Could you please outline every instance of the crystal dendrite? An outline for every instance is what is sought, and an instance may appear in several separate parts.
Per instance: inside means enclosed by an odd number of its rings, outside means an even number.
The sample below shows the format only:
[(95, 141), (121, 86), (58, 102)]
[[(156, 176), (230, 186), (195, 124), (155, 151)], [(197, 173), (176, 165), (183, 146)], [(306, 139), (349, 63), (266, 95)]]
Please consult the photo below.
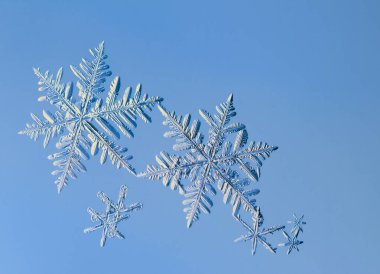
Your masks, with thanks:
[(135, 175), (135, 170), (128, 161), (133, 157), (126, 154), (127, 149), (116, 144), (114, 140), (120, 138), (120, 132), (127, 137), (134, 137), (132, 129), (137, 126), (137, 118), (139, 117), (145, 122), (152, 121), (147, 113), (154, 105), (163, 99), (159, 97), (150, 97), (142, 92), (140, 83), (132, 95), (131, 87), (127, 87), (123, 96), (119, 100), (120, 78), (116, 77), (112, 80), (108, 93), (104, 101), (100, 96), (105, 90), (104, 83), (111, 74), (109, 67), (106, 63), (107, 56), (104, 51), (103, 41), (98, 47), (90, 51), (93, 60), (83, 59), (78, 68), (71, 65), (71, 70), (78, 79), (76, 85), (79, 95), (79, 100), (73, 99), (73, 86), (71, 82), (65, 84), (61, 83), (62, 75), (61, 67), (55, 77), (47, 71), (43, 74), (38, 67), (33, 70), (39, 80), (39, 90), (47, 92), (38, 98), (38, 101), (46, 101), (57, 108), (55, 114), (43, 109), (42, 119), (31, 113), (33, 123), (27, 124), (25, 129), (20, 131), (19, 134), (25, 134), (35, 141), (39, 136), (44, 136), (43, 147), (47, 146), (52, 137), (60, 136), (56, 146), (60, 151), (49, 156), (48, 159), (53, 160), (53, 165), (58, 168), (51, 173), (58, 176), (56, 182), (59, 193), (71, 178), (77, 178), (77, 173), (87, 171), (83, 161), (101, 150), (100, 163), (105, 163), (107, 156), (117, 168), (123, 167)]
[(289, 234), (285, 231), (283, 231), (283, 234), (287, 241), (287, 242), (279, 244), (278, 246), (283, 247), (288, 247), (287, 254), (290, 254), (293, 249), (299, 251), (299, 246), (304, 243), (303, 242), (302, 240), (299, 240), (299, 235), (303, 233), (303, 226), (307, 224), (304, 220), (304, 216), (302, 215), (299, 219), (294, 213), (293, 216), (293, 220), (287, 222), (292, 225), (292, 227)]
[(269, 235), (274, 233), (278, 231), (282, 231), (286, 226), (274, 226), (267, 229), (262, 228), (263, 220), (260, 219), (260, 210), (259, 207), (252, 217), (253, 225), (249, 226), (239, 215), (235, 217), (237, 221), (241, 223), (246, 230), (248, 230), (249, 234), (240, 236), (239, 238), (235, 239), (235, 242), (246, 241), (252, 240), (252, 247), (251, 252), (253, 256), (256, 252), (258, 242), (264, 246), (268, 250), (273, 253), (276, 253), (276, 248), (272, 247), (272, 245), (267, 241), (266, 237)]
[(95, 226), (84, 229), (84, 233), (89, 233), (100, 229), (102, 230), (102, 234), (100, 242), (100, 246), (103, 247), (105, 244), (107, 238), (117, 237), (121, 239), (125, 238), (123, 234), (118, 230), (118, 223), (127, 219), (130, 217), (130, 213), (141, 209), (143, 205), (140, 203), (135, 203), (125, 207), (124, 203), (127, 193), (127, 186), (122, 185), (120, 189), (118, 200), (116, 204), (103, 192), (98, 192), (97, 197), (105, 204), (106, 208), (104, 213), (97, 213), (94, 209), (90, 208), (87, 210), (91, 217), (91, 221), (99, 223)]
[[(172, 189), (176, 189), (187, 198), (184, 201), (187, 223), (188, 228), (198, 219), (201, 212), (210, 213), (210, 208), (214, 205), (210, 197), (216, 194), (214, 184), (218, 181), (218, 188), (222, 192), (224, 203), (230, 203), (233, 207), (233, 216), (237, 215), (241, 207), (253, 214), (257, 211), (255, 196), (259, 193), (259, 189), (249, 189), (250, 183), (259, 179), (263, 162), (277, 147), (271, 146), (264, 142), (248, 142), (248, 134), (243, 124), (238, 122), (231, 122), (232, 118), (237, 115), (233, 103), (233, 97), (231, 94), (225, 102), (216, 107), (217, 113), (213, 116), (203, 109), (199, 111), (200, 115), (210, 127), (209, 134), (209, 139), (207, 143), (203, 144), (203, 136), (200, 131), (200, 123), (197, 119), (191, 123), (191, 116), (188, 114), (184, 116), (178, 115), (174, 112), (167, 111), (161, 104), (159, 108), (165, 119), (164, 124), (171, 128), (163, 136), (176, 138), (176, 144), (172, 147), (176, 151), (186, 151), (181, 155), (171, 155), (163, 151), (156, 158), (158, 166), (148, 165), (146, 172), (138, 174), (139, 177), (146, 177), (153, 180), (162, 179), (165, 186), (170, 185)], [(232, 134), (236, 135), (233, 143), (227, 139)], [(185, 187), (183, 180), (187, 178), (190, 183)], [(232, 168), (239, 167), (241, 172)]]

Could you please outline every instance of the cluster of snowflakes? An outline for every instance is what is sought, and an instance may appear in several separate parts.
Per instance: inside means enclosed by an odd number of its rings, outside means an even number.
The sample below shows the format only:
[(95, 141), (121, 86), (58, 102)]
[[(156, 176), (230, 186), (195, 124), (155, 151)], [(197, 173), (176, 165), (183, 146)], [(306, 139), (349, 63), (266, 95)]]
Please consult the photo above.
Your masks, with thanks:
[[(101, 95), (105, 90), (103, 84), (111, 74), (109, 67), (105, 62), (104, 42), (90, 52), (93, 60), (83, 59), (78, 68), (71, 65), (71, 70), (77, 78), (78, 99), (73, 97), (73, 83), (61, 83), (62, 67), (55, 77), (47, 71), (43, 73), (38, 69), (33, 69), (39, 80), (39, 91), (46, 91), (37, 101), (47, 101), (57, 109), (55, 113), (43, 110), (42, 119), (31, 113), (33, 123), (26, 125), (25, 129), (19, 132), (35, 140), (44, 135), (44, 148), (52, 138), (59, 136), (56, 146), (59, 151), (48, 157), (56, 168), (51, 174), (57, 176), (56, 182), (59, 193), (68, 183), (70, 178), (76, 178), (78, 173), (87, 171), (83, 161), (100, 152), (100, 163), (104, 164), (108, 158), (118, 168), (124, 168), (134, 175), (152, 180), (162, 180), (163, 184), (178, 192), (185, 197), (183, 202), (188, 228), (200, 218), (201, 213), (210, 213), (213, 205), (212, 197), (217, 194), (216, 185), (223, 197), (223, 202), (231, 204), (233, 216), (249, 233), (238, 238), (234, 241), (252, 241), (252, 254), (255, 254), (258, 242), (274, 254), (277, 250), (265, 239), (268, 235), (281, 231), (288, 242), (277, 245), (288, 247), (288, 254), (294, 249), (299, 250), (299, 245), (304, 242), (298, 239), (306, 222), (302, 218), (297, 218), (294, 214), (294, 220), (289, 222), (292, 226), (289, 233), (285, 231), (285, 226), (274, 226), (266, 229), (262, 227), (264, 218), (255, 198), (259, 193), (259, 189), (250, 187), (259, 180), (263, 163), (277, 148), (264, 142), (248, 142), (248, 133), (244, 124), (231, 121), (236, 115), (232, 93), (223, 104), (216, 106), (216, 112), (213, 116), (205, 110), (200, 110), (199, 114), (210, 128), (208, 141), (204, 143), (204, 136), (200, 130), (201, 123), (197, 120), (191, 121), (191, 115), (180, 115), (168, 110), (163, 106), (161, 97), (150, 97), (142, 92), (141, 85), (137, 86), (133, 95), (131, 87), (127, 87), (122, 97), (119, 99), (120, 79), (116, 76), (112, 81), (107, 95), (104, 101)], [(162, 123), (170, 128), (163, 136), (176, 139), (173, 148), (178, 154), (163, 152), (156, 156), (157, 165), (148, 165), (146, 171), (137, 173), (130, 163), (132, 156), (126, 155), (127, 148), (119, 146), (116, 142), (122, 134), (130, 138), (135, 137), (132, 128), (136, 127), (139, 117), (145, 122), (152, 122), (148, 113), (156, 105), (166, 120)], [(107, 238), (125, 238), (117, 227), (120, 222), (129, 218), (129, 213), (141, 209), (143, 204), (138, 203), (125, 207), (124, 202), (128, 189), (122, 185), (117, 204), (102, 192), (98, 192), (98, 197), (106, 206), (105, 212), (100, 214), (91, 208), (87, 209), (93, 222), (99, 222), (96, 226), (85, 229), (85, 233), (101, 229), (102, 233), (100, 245), (104, 246)], [(241, 215), (242, 211), (252, 218), (252, 226), (246, 223)]]

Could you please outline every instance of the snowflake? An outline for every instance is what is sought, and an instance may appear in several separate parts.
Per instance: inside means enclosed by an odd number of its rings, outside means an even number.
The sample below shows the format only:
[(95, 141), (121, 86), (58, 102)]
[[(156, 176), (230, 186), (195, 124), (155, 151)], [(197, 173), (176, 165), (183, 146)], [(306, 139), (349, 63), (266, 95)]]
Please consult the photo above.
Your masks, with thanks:
[[(105, 62), (104, 43), (102, 42), (99, 46), (90, 52), (93, 57), (92, 62), (83, 58), (79, 69), (74, 66), (70, 66), (71, 70), (78, 79), (76, 86), (79, 92), (79, 100), (72, 99), (73, 87), (72, 83), (61, 84), (62, 68), (60, 68), (55, 78), (47, 70), (44, 74), (37, 67), (33, 70), (39, 80), (39, 91), (47, 91), (45, 95), (39, 97), (38, 101), (47, 101), (58, 109), (54, 114), (44, 110), (42, 119), (31, 113), (34, 123), (26, 125), (25, 129), (19, 132), (35, 140), (40, 136), (44, 136), (43, 144), (45, 148), (52, 137), (61, 136), (56, 145), (60, 151), (48, 157), (58, 169), (51, 173), (58, 176), (56, 181), (58, 192), (68, 183), (69, 177), (76, 178), (78, 172), (85, 172), (86, 168), (81, 159), (90, 159), (89, 151), (93, 156), (101, 149), (100, 163), (104, 164), (108, 156), (113, 164), (118, 168), (123, 167), (135, 175), (135, 170), (128, 162), (132, 157), (125, 154), (128, 149), (116, 145), (110, 137), (120, 139), (120, 132), (129, 138), (134, 136), (131, 128), (135, 128), (137, 117), (141, 117), (144, 122), (150, 122), (151, 120), (147, 113), (154, 105), (162, 100), (160, 97), (150, 97), (146, 94), (142, 94), (141, 85), (138, 85), (133, 96), (131, 96), (131, 87), (127, 88), (122, 99), (118, 99), (120, 87), (120, 78), (116, 76), (111, 83), (109, 91), (104, 103), (100, 96), (105, 89), (102, 85), (111, 74), (109, 67)], [(102, 128), (101, 132), (98, 127)]]
[(288, 247), (287, 254), (290, 254), (293, 249), (295, 249), (299, 252), (299, 245), (303, 244), (303, 241), (299, 240), (298, 238), (301, 232), (302, 234), (303, 232), (303, 227), (301, 227), (307, 223), (303, 221), (304, 217), (303, 214), (299, 219), (294, 213), (293, 215), (293, 219), (292, 221), (288, 221), (288, 223), (293, 225), (291, 229), (291, 231), (290, 235), (285, 231), (283, 231), (283, 234), (287, 241), (286, 243), (282, 243), (277, 246), (284, 247)]
[(303, 232), (303, 225), (307, 224), (306, 223), (303, 219), (304, 219), (304, 215), (302, 215), (299, 219), (294, 213), (293, 216), (293, 220), (287, 222), (290, 224), (292, 224), (292, 226), (291, 233), (297, 237), (298, 237), (299, 233), (302, 232)]
[(259, 207), (252, 217), (253, 223), (252, 228), (244, 221), (242, 219), (239, 215), (234, 218), (238, 221), (249, 231), (249, 235), (243, 235), (236, 239), (235, 242), (243, 241), (247, 241), (252, 240), (252, 255), (256, 254), (257, 245), (258, 241), (261, 244), (272, 253), (276, 253), (276, 248), (273, 248), (267, 241), (265, 236), (284, 229), (286, 226), (275, 226), (268, 229), (262, 228), (260, 232), (260, 229), (263, 223), (260, 219), (260, 211)]
[(106, 206), (105, 213), (99, 214), (93, 208), (88, 208), (88, 213), (90, 214), (92, 222), (100, 222), (99, 224), (93, 227), (86, 228), (83, 233), (89, 233), (102, 228), (102, 236), (100, 241), (100, 245), (102, 248), (105, 244), (107, 237), (112, 238), (116, 236), (121, 239), (125, 238), (123, 234), (118, 231), (117, 227), (118, 223), (127, 219), (131, 216), (128, 213), (139, 210), (143, 207), (141, 203), (135, 203), (127, 207), (123, 204), (127, 194), (127, 186), (122, 185), (120, 189), (119, 196), (117, 204), (114, 204), (107, 195), (102, 192), (98, 192), (97, 196)]
[[(171, 129), (163, 136), (177, 138), (173, 149), (177, 151), (186, 151), (186, 155), (180, 156), (161, 152), (156, 158), (158, 166), (148, 166), (145, 172), (138, 174), (139, 177), (146, 177), (152, 180), (162, 179), (164, 185), (169, 186), (173, 189), (177, 189), (186, 197), (184, 201), (187, 223), (187, 227), (191, 227), (194, 221), (198, 220), (201, 212), (209, 213), (213, 203), (210, 196), (217, 194), (213, 184), (218, 181), (218, 186), (223, 195), (224, 204), (230, 202), (233, 207), (233, 216), (237, 215), (241, 206), (251, 214), (259, 214), (253, 197), (259, 193), (259, 189), (247, 189), (251, 181), (258, 181), (263, 161), (278, 147), (270, 146), (264, 142), (252, 142), (247, 145), (248, 135), (244, 125), (237, 122), (231, 123), (231, 118), (237, 115), (233, 104), (233, 97), (231, 93), (226, 102), (216, 107), (217, 113), (213, 116), (203, 109), (198, 112), (210, 127), (209, 134), (209, 139), (207, 143), (203, 144), (203, 136), (200, 132), (200, 122), (196, 120), (190, 125), (191, 116), (188, 114), (182, 117), (166, 110), (160, 103), (158, 107), (165, 118), (164, 125), (168, 125)], [(240, 178), (241, 174), (232, 167), (239, 166), (241, 171), (249, 178)], [(236, 137), (233, 144), (226, 138), (236, 132)], [(182, 184), (182, 179), (189, 179), (191, 184), (186, 187)]]
[(286, 238), (288, 242), (279, 244), (279, 246), (284, 247), (288, 247), (287, 254), (290, 254), (293, 249), (297, 249), (295, 250), (299, 251), (299, 247), (298, 246), (304, 242), (299, 240), (294, 236), (290, 237), (287, 232), (283, 231), (283, 234), (285, 238)]

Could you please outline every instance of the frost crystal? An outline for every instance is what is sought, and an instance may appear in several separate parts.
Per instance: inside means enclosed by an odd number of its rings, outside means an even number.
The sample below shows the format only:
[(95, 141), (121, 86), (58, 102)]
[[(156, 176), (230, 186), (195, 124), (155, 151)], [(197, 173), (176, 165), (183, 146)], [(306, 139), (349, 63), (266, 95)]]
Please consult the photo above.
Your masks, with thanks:
[[(177, 138), (176, 143), (172, 148), (177, 151), (188, 151), (184, 156), (171, 155), (162, 151), (159, 156), (155, 156), (159, 166), (148, 166), (146, 171), (137, 175), (154, 180), (162, 178), (164, 185), (170, 185), (172, 189), (178, 188), (181, 194), (185, 195), (184, 203), (188, 228), (198, 219), (201, 212), (209, 213), (213, 203), (210, 196), (215, 195), (216, 191), (213, 185), (218, 180), (218, 186), (223, 195), (224, 204), (230, 202), (233, 207), (233, 215), (237, 215), (241, 206), (247, 211), (253, 214), (257, 213), (256, 201), (253, 197), (259, 193), (259, 189), (247, 189), (251, 181), (258, 181), (263, 162), (277, 147), (271, 146), (264, 142), (246, 144), (248, 140), (248, 134), (243, 124), (237, 122), (231, 123), (231, 118), (237, 115), (233, 105), (233, 98), (231, 94), (225, 102), (216, 107), (217, 113), (213, 116), (203, 109), (198, 112), (210, 127), (208, 144), (203, 144), (203, 135), (199, 132), (200, 122), (196, 120), (190, 125), (190, 115), (181, 116), (167, 110), (160, 104), (159, 109), (165, 118), (164, 125), (168, 125), (171, 129), (163, 136)], [(248, 178), (240, 178), (240, 173), (231, 168), (237, 165)], [(182, 183), (182, 179), (188, 179), (192, 183), (185, 189)], [(228, 135), (236, 133), (234, 144), (227, 140)]]
[(293, 220), (287, 222), (290, 224), (292, 224), (293, 228), (292, 226), (291, 232), (294, 236), (298, 237), (299, 233), (302, 232), (303, 232), (303, 225), (307, 224), (306, 223), (304, 220), (304, 215), (302, 215), (299, 219), (294, 213), (293, 216)]
[(263, 222), (260, 219), (260, 209), (258, 208), (256, 212), (252, 215), (253, 224), (251, 228), (247, 223), (243, 221), (239, 215), (235, 217), (249, 232), (249, 234), (247, 235), (243, 235), (236, 239), (235, 242), (243, 241), (247, 241), (251, 240), (252, 242), (252, 249), (251, 251), (253, 256), (256, 253), (257, 243), (258, 242), (262, 244), (268, 250), (273, 253), (276, 253), (276, 248), (274, 248), (267, 242), (266, 237), (268, 234), (272, 234), (277, 231), (283, 230), (286, 226), (275, 226), (268, 229), (266, 229), (262, 228), (260, 232), (261, 227)]
[(85, 172), (86, 168), (81, 159), (88, 159), (90, 152), (93, 156), (101, 149), (100, 163), (104, 164), (108, 156), (117, 168), (123, 167), (135, 175), (135, 170), (128, 162), (132, 157), (125, 154), (128, 149), (116, 145), (111, 138), (120, 139), (120, 132), (124, 135), (130, 137), (134, 136), (132, 129), (137, 126), (137, 117), (141, 117), (144, 122), (150, 122), (151, 118), (147, 114), (156, 103), (161, 101), (161, 97), (150, 97), (146, 94), (142, 94), (141, 85), (138, 85), (133, 96), (131, 96), (131, 88), (127, 87), (122, 99), (118, 99), (120, 87), (120, 77), (115, 77), (111, 84), (105, 102), (100, 98), (100, 94), (106, 89), (102, 85), (111, 74), (109, 67), (105, 62), (107, 56), (104, 52), (104, 42), (90, 52), (93, 57), (91, 61), (83, 59), (78, 68), (71, 65), (71, 70), (78, 79), (76, 86), (79, 93), (79, 100), (72, 99), (73, 91), (73, 83), (61, 84), (62, 68), (60, 68), (55, 78), (47, 70), (44, 74), (37, 67), (33, 70), (39, 80), (39, 91), (46, 91), (45, 95), (39, 97), (38, 101), (47, 101), (56, 107), (57, 111), (53, 114), (48, 111), (42, 110), (43, 118), (38, 118), (35, 114), (31, 114), (34, 123), (26, 125), (25, 129), (19, 132), (35, 140), (40, 136), (44, 136), (43, 146), (46, 147), (53, 136), (61, 136), (55, 147), (61, 150), (48, 157), (58, 169), (51, 173), (58, 176), (56, 181), (58, 192), (68, 183), (69, 177), (76, 178), (78, 172)]
[(119, 196), (117, 204), (114, 203), (107, 195), (100, 191), (97, 195), (100, 200), (107, 206), (104, 214), (97, 213), (93, 208), (88, 208), (88, 213), (90, 214), (92, 222), (100, 222), (99, 224), (93, 227), (86, 228), (83, 233), (89, 233), (102, 228), (102, 236), (100, 241), (100, 245), (102, 248), (105, 244), (107, 237), (112, 238), (116, 236), (121, 239), (125, 238), (124, 236), (117, 228), (118, 223), (127, 219), (131, 216), (128, 213), (139, 210), (143, 207), (141, 203), (135, 203), (127, 207), (123, 204), (127, 194), (127, 186), (122, 185), (120, 189)]

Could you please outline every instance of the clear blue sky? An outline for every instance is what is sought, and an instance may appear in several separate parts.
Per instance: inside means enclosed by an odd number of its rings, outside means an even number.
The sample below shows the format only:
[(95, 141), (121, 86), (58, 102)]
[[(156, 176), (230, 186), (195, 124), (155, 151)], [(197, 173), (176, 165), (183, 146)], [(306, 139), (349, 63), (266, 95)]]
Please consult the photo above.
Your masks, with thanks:
[[(379, 177), (380, 53), (380, 2), (375, 0), (276, 1), (109, 1), (32, 1), (0, 0), (0, 84), (1, 99), (0, 208), (2, 215), (0, 223), (0, 274), (35, 273), (211, 273), (335, 273), (379, 273)], [(230, 92), (234, 92), (239, 121), (246, 123), (251, 139), (267, 141), (280, 147), (264, 165), (259, 200), (268, 225), (285, 223), (293, 212), (306, 215), (308, 223), (305, 229), (303, 251), (286, 256), (283, 252), (275, 256), (260, 248), (254, 257), (250, 257), (249, 244), (234, 244), (233, 239), (242, 233), (242, 229), (231, 217), (231, 208), (222, 204), (220, 193), (214, 200), (215, 204), (211, 215), (202, 217), (190, 231), (186, 229), (180, 196), (156, 182), (134, 178), (125, 171), (117, 171), (109, 164), (99, 166), (97, 157), (87, 162), (88, 171), (58, 195), (51, 175), (52, 165), (45, 157), (56, 149), (53, 144), (43, 151), (41, 139), (37, 143), (16, 134), (30, 119), (29, 112), (39, 113), (48, 106), (37, 102), (37, 84), (31, 68), (35, 66), (55, 71), (62, 65), (65, 69), (65, 80), (73, 80), (68, 64), (78, 64), (82, 56), (88, 56), (88, 48), (96, 46), (103, 39), (106, 43), (106, 49), (113, 74), (121, 76), (123, 87), (141, 82), (150, 94), (163, 96), (167, 107), (181, 113), (196, 113), (199, 108), (213, 110), (215, 105), (225, 100)], [(124, 241), (112, 240), (102, 250), (99, 246), (99, 234), (83, 235), (82, 230), (90, 224), (86, 207), (102, 208), (95, 194), (101, 189), (115, 198), (122, 183), (129, 185), (128, 202), (144, 202), (144, 208), (120, 227), (127, 237)], [(163, 149), (170, 150), (171, 142), (163, 138), (162, 116), (155, 109), (152, 124), (139, 126), (134, 140), (123, 140), (135, 157), (133, 163), (138, 170), (144, 169), (146, 164), (154, 162), (154, 155)], [(205, 123), (202, 132), (208, 133)]]

